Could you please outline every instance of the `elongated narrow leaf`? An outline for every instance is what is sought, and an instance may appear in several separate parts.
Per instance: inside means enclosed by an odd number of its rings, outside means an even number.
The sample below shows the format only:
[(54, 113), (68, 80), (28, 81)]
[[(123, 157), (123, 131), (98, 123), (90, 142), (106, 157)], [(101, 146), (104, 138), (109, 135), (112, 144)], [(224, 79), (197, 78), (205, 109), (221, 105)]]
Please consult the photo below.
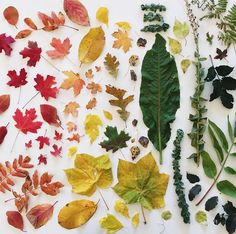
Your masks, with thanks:
[(222, 193), (231, 197), (236, 198), (236, 188), (232, 183), (227, 180), (224, 180), (217, 183), (217, 189)]
[(234, 135), (233, 128), (230, 121), (229, 116), (227, 116), (228, 131), (229, 135), (230, 138), (232, 143), (233, 143), (234, 139)]
[(217, 135), (222, 146), (226, 153), (228, 150), (228, 142), (225, 135), (221, 129), (213, 122), (210, 119), (209, 121), (209, 125), (214, 131)]
[(223, 150), (222, 149), (217, 139), (215, 134), (209, 124), (208, 129), (209, 133), (212, 143), (217, 155), (220, 162), (222, 162), (224, 158)]
[[(151, 50), (147, 52), (144, 58), (142, 66), (142, 81), (140, 95), (140, 104), (143, 114), (144, 122), (149, 129), (148, 134), (149, 138), (152, 142), (156, 149), (162, 154), (162, 150), (166, 147), (166, 145), (170, 138), (171, 132), (170, 124), (175, 120), (175, 114), (180, 104), (180, 96), (178, 74), (175, 61), (173, 57), (167, 52), (166, 47), (166, 41), (161, 35), (157, 34), (156, 36), (156, 40)], [(160, 161), (162, 164), (162, 159)]]
[(235, 169), (231, 167), (228, 166), (224, 168), (224, 171), (229, 174), (234, 175), (236, 175), (236, 169)]
[(209, 154), (205, 151), (203, 151), (201, 155), (202, 157), (202, 162), (204, 171), (207, 177), (208, 176), (209, 178), (213, 178), (215, 177), (217, 173), (217, 169), (215, 164), (214, 162), (211, 158)]

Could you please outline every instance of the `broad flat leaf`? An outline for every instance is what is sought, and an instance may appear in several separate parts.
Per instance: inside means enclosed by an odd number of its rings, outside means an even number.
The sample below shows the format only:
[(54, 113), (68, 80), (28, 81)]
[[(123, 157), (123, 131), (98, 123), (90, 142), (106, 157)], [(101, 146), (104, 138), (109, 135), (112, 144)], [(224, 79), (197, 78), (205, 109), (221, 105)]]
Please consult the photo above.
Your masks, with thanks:
[(125, 217), (128, 218), (130, 217), (129, 214), (128, 206), (122, 201), (120, 200), (116, 200), (115, 203), (114, 208), (117, 213), (119, 213)]
[(199, 177), (198, 176), (193, 174), (187, 173), (187, 178), (190, 183), (196, 183), (200, 181)]
[(24, 20), (25, 24), (31, 28), (31, 29), (35, 30), (39, 29), (38, 28), (31, 18), (25, 18)]
[(116, 25), (120, 28), (126, 31), (130, 31), (131, 30), (131, 26), (129, 22), (123, 21), (119, 22), (117, 22)]
[(191, 61), (188, 59), (183, 59), (181, 62), (181, 67), (184, 74), (186, 73), (190, 65), (191, 65)]
[(58, 215), (58, 222), (63, 228), (68, 229), (72, 229), (77, 228), (88, 222), (91, 217), (93, 216), (97, 209), (97, 205), (95, 202), (88, 200), (77, 200), (69, 203), (64, 206), (60, 211)]
[(56, 127), (60, 127), (61, 126), (61, 122), (57, 113), (57, 109), (53, 106), (45, 104), (41, 104), (40, 106), (40, 110), (42, 117), (44, 120), (45, 121), (50, 125), (52, 125)]
[(216, 175), (217, 174), (217, 170), (216, 166), (214, 162), (211, 158), (209, 154), (207, 152), (203, 151), (201, 154), (202, 158), (202, 162), (203, 168), (205, 173), (208, 177), (213, 179)]
[(18, 73), (14, 70), (8, 71), (8, 72), (7, 76), (11, 79), (7, 82), (7, 85), (12, 86), (16, 88), (20, 87), (28, 83), (26, 79), (27, 77), (27, 73), (24, 68), (22, 68), (19, 73), (19, 75), (16, 74)]
[(217, 71), (218, 75), (223, 76), (227, 76), (233, 71), (234, 67), (227, 66), (225, 65), (221, 65), (223, 66), (219, 66), (214, 69)]
[(9, 56), (11, 55), (12, 47), (11, 49), (11, 44), (15, 42), (15, 40), (10, 36), (6, 36), (6, 34), (5, 33), (1, 34), (0, 35), (0, 52), (1, 54), (4, 49), (5, 55)]
[(114, 119), (113, 118), (112, 114), (108, 111), (103, 110), (103, 113), (106, 119), (110, 120)]
[(0, 146), (2, 144), (8, 132), (6, 126), (0, 126)]
[(115, 78), (117, 78), (117, 77), (119, 70), (119, 66), (120, 64), (116, 57), (117, 56), (113, 56), (109, 53), (107, 53), (105, 59), (104, 64), (106, 69), (109, 73), (111, 75)]
[(90, 23), (88, 14), (87, 10), (83, 4), (78, 0), (64, 0), (64, 9), (67, 15), (71, 21), (79, 25), (86, 26), (90, 26)]
[(169, 41), (169, 47), (172, 54), (180, 54), (182, 52), (182, 48), (181, 43), (177, 40), (169, 37), (168, 39)]
[(106, 234), (111, 234), (115, 233), (123, 228), (123, 224), (113, 215), (111, 214), (107, 214), (107, 216), (102, 218), (99, 222), (102, 228), (106, 230)]
[(6, 212), (7, 220), (9, 224), (10, 225), (22, 231), (23, 231), (24, 225), (23, 218), (21, 214), (22, 213), (20, 213), (17, 211), (8, 211)]
[(140, 222), (139, 213), (135, 213), (131, 219), (131, 224), (132, 222), (133, 227), (137, 228)]
[(224, 168), (224, 171), (229, 174), (234, 175), (236, 175), (236, 169), (235, 169), (231, 167), (228, 166)]
[(228, 77), (223, 77), (222, 81), (221, 84), (222, 82), (222, 87), (226, 89), (227, 90), (236, 90), (236, 79), (235, 79), (231, 77), (227, 76)]
[(78, 53), (79, 55), (79, 59), (81, 63), (81, 64), (85, 64), (94, 62), (101, 54), (103, 50), (105, 43), (105, 34), (101, 26), (96, 28), (91, 28), (89, 32), (85, 35), (83, 39), (81, 40)]
[(102, 23), (106, 24), (108, 27), (108, 19), (109, 21), (108, 16), (109, 12), (108, 8), (104, 7), (101, 7), (97, 10), (96, 15), (96, 19)]
[(190, 201), (193, 201), (197, 195), (201, 192), (201, 185), (198, 184), (194, 186), (190, 189), (188, 196), (188, 197)]
[(41, 204), (43, 205), (38, 205), (32, 208), (26, 215), (26, 216), (29, 221), (33, 226), (36, 230), (37, 229), (45, 225), (51, 218), (53, 214), (55, 204), (51, 205), (52, 204)]
[(233, 198), (236, 198), (236, 188), (232, 183), (227, 180), (224, 180), (217, 183), (217, 188), (220, 192)]
[(127, 31), (123, 31), (119, 29), (117, 29), (119, 30), (115, 32), (111, 35), (116, 39), (113, 44), (113, 48), (120, 49), (121, 47), (126, 54), (130, 49), (132, 46), (132, 40), (133, 39), (129, 38)]
[(182, 39), (187, 37), (189, 33), (189, 27), (187, 23), (185, 22), (181, 23), (179, 20), (175, 19), (175, 22), (173, 27), (173, 31), (176, 37), (178, 38), (182, 38)]
[(10, 6), (6, 8), (3, 12), (4, 17), (7, 21), (10, 24), (14, 26), (16, 26), (17, 23), (19, 18), (19, 14), (17, 9), (13, 6)]
[(67, 115), (71, 114), (73, 117), (78, 117), (78, 111), (77, 109), (81, 106), (76, 102), (70, 102), (65, 106), (64, 110), (64, 114)]
[(144, 58), (142, 66), (142, 79), (140, 95), (140, 106), (143, 114), (143, 118), (145, 125), (149, 128), (148, 132), (148, 136), (151, 141), (156, 149), (161, 153), (163, 149), (165, 149), (166, 145), (170, 138), (171, 132), (170, 124), (175, 120), (175, 116), (176, 112), (180, 105), (180, 96), (178, 74), (176, 64), (174, 59), (166, 50), (166, 42), (161, 35), (157, 34), (156, 36), (156, 40), (151, 50), (147, 52)]
[(216, 72), (214, 66), (211, 66), (208, 70), (207, 76), (206, 76), (205, 80), (209, 82), (210, 81), (214, 80), (216, 76)]
[(203, 225), (207, 224), (207, 216), (205, 212), (203, 211), (198, 211), (195, 215), (195, 220), (200, 224), (205, 224)]
[(168, 211), (163, 211), (161, 215), (162, 219), (166, 221), (171, 219), (172, 217), (172, 213), (171, 212), (167, 210)]
[(66, 175), (69, 182), (72, 186), (72, 191), (78, 194), (90, 196), (96, 191), (97, 187), (104, 188), (108, 188), (111, 184), (113, 179), (111, 167), (111, 163), (108, 155), (103, 155), (96, 158), (90, 155), (86, 154), (78, 154), (75, 159), (74, 168), (68, 169), (65, 170)]
[(94, 115), (91, 114), (87, 115), (85, 120), (84, 122), (85, 132), (90, 138), (90, 142), (91, 144), (96, 140), (99, 135), (99, 126), (102, 126), (103, 124), (99, 116), (98, 115)]
[(109, 140), (105, 140), (99, 144), (101, 147), (106, 149), (106, 151), (112, 150), (113, 154), (114, 153), (118, 150), (122, 148), (128, 147), (127, 146), (126, 142), (130, 140), (131, 137), (126, 133), (123, 131), (121, 131), (118, 135), (117, 127), (106, 126), (106, 130), (104, 133), (108, 139)]
[(28, 29), (24, 29), (24, 30), (19, 31), (15, 37), (15, 39), (22, 39), (27, 37), (32, 34), (33, 31)]
[(117, 176), (118, 176), (118, 182), (113, 188), (116, 193), (129, 204), (138, 203), (147, 209), (151, 210), (157, 208), (161, 208), (165, 206), (164, 198), (166, 191), (169, 179), (169, 175), (160, 173), (157, 164), (150, 152), (136, 163), (129, 162), (124, 160), (119, 160)]
[(0, 95), (0, 114), (4, 113), (9, 107), (10, 105), (10, 95)]
[(205, 206), (205, 210), (208, 211), (212, 210), (217, 206), (219, 198), (218, 200), (218, 196), (213, 196), (215, 197), (212, 197), (206, 201)]
[(126, 110), (127, 105), (134, 100), (134, 95), (131, 95), (125, 98), (124, 97), (127, 91), (122, 89), (119, 89), (113, 86), (107, 85), (106, 86), (106, 92), (111, 95), (115, 97), (117, 99), (111, 100), (109, 100), (109, 102), (112, 106), (116, 106), (120, 108), (120, 110), (117, 110), (122, 120), (126, 121), (131, 113)]

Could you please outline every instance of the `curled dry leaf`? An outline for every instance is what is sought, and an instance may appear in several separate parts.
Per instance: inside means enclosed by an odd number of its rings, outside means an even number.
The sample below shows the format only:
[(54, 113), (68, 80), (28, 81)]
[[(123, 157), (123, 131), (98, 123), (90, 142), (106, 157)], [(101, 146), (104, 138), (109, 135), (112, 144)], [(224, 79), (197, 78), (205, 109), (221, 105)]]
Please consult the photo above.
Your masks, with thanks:
[(7, 127), (5, 126), (1, 126), (0, 129), (0, 144), (2, 144), (6, 136), (8, 131), (7, 132)]
[(17, 211), (8, 211), (6, 212), (7, 220), (9, 224), (10, 225), (22, 231), (23, 231), (24, 225), (23, 218), (21, 214), (22, 213), (20, 213)]
[(96, 28), (91, 28), (89, 32), (85, 35), (80, 44), (79, 49), (79, 59), (82, 64), (87, 63), (91, 63), (95, 61), (101, 54), (103, 50), (105, 43), (105, 34), (101, 26)]
[(18, 11), (14, 6), (10, 6), (6, 8), (3, 13), (4, 17), (7, 21), (10, 24), (16, 27), (17, 21), (18, 23), (19, 15)]
[(43, 119), (50, 125), (57, 126), (55, 127), (59, 127), (61, 126), (61, 122), (59, 118), (57, 113), (57, 109), (53, 106), (46, 104), (41, 104), (40, 107), (41, 114)]
[(58, 223), (64, 228), (68, 229), (72, 229), (77, 228), (88, 222), (89, 219), (93, 216), (97, 209), (97, 203), (94, 202), (89, 200), (77, 200), (69, 203), (64, 206), (60, 211), (58, 215)]
[(64, 9), (69, 19), (73, 22), (79, 25), (86, 26), (90, 26), (90, 23), (88, 14), (87, 10), (83, 4), (78, 0), (64, 0)]
[(46, 204), (38, 205), (32, 208), (26, 215), (26, 216), (29, 221), (33, 226), (36, 230), (37, 229), (45, 225), (51, 218), (53, 214), (54, 208), (54, 207), (57, 202), (52, 205), (50, 204)]
[(9, 108), (10, 104), (10, 95), (1, 95), (0, 98), (0, 114), (4, 112)]

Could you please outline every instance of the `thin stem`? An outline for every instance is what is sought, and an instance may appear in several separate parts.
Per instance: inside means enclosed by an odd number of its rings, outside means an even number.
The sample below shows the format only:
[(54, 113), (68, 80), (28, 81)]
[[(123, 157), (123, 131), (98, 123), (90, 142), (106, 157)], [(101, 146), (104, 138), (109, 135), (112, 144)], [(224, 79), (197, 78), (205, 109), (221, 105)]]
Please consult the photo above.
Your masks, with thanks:
[(61, 25), (61, 27), (65, 27), (78, 31), (80, 30), (76, 28), (68, 25)]
[(21, 95), (21, 87), (20, 87), (18, 99), (17, 104), (19, 104)]
[(42, 58), (56, 70), (59, 72), (61, 72), (61, 70), (59, 69), (46, 58), (42, 55), (41, 56)]
[(215, 68), (212, 57), (213, 56), (209, 55), (212, 66), (214, 69), (217, 77), (220, 81), (220, 78)]
[(55, 202), (54, 203), (52, 206), (53, 207), (59, 202), (57, 201)]
[(232, 149), (234, 145), (234, 143), (232, 143), (232, 144), (223, 163), (221, 166), (221, 168), (218, 174), (215, 178), (213, 182), (209, 188), (204, 195), (199, 201), (196, 205), (196, 206), (200, 205), (203, 200), (204, 200), (211, 190), (215, 185), (219, 178), (221, 174), (228, 159)]
[(119, 149), (120, 152), (124, 159), (125, 160), (126, 160), (125, 155), (123, 153), (121, 149)]
[(64, 57), (76, 68), (79, 67), (67, 56)]
[(145, 215), (143, 206), (141, 204), (141, 209), (144, 222), (144, 224), (147, 224), (147, 221)]
[(22, 108), (23, 109), (36, 97), (39, 93), (38, 91), (34, 96), (32, 96)]
[(20, 133), (20, 130), (19, 130), (15, 138), (11, 149), (11, 153), (12, 153), (16, 143), (18, 137)]
[(105, 200), (100, 190), (98, 188), (98, 191), (107, 209), (108, 211), (109, 209), (109, 208), (106, 201)]

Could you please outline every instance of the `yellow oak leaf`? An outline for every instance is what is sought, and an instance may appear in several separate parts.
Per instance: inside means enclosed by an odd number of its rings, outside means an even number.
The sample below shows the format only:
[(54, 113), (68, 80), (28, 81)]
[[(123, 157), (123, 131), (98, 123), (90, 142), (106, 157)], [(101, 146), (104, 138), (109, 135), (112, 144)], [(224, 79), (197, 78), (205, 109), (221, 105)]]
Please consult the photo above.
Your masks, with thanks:
[(81, 106), (76, 102), (70, 102), (65, 106), (64, 110), (64, 114), (67, 115), (71, 114), (73, 117), (77, 117), (78, 115), (78, 111), (77, 109)]
[(73, 192), (78, 194), (90, 196), (96, 191), (97, 187), (102, 188), (107, 188), (111, 185), (113, 178), (110, 159), (108, 155), (103, 155), (98, 157), (94, 157), (90, 155), (86, 154), (78, 154), (75, 159), (74, 168), (66, 169), (65, 172), (68, 180), (72, 187)]
[(127, 206), (123, 201), (119, 200), (118, 199), (115, 203), (114, 207), (115, 211), (121, 214), (125, 217), (129, 218), (130, 217), (129, 215), (129, 211)]
[(97, 203), (94, 202), (89, 200), (77, 200), (66, 204), (60, 211), (58, 215), (58, 221), (59, 225), (66, 229), (72, 229), (77, 228), (81, 226), (87, 222), (93, 216), (97, 209)]
[(182, 52), (182, 48), (181, 43), (177, 40), (169, 37), (168, 40), (169, 38), (169, 47), (172, 54), (180, 54)]
[(87, 115), (85, 120), (84, 122), (85, 132), (88, 136), (89, 134), (90, 140), (91, 145), (96, 139), (99, 135), (99, 128), (97, 127), (102, 126), (102, 122), (99, 116), (98, 115), (94, 115), (90, 114), (88, 115)]
[(68, 157), (71, 158), (77, 153), (78, 149), (76, 146), (73, 146), (69, 148), (68, 151)]
[(118, 40), (115, 40), (113, 44), (113, 48), (117, 48), (118, 49), (122, 48), (125, 53), (129, 51), (129, 50), (132, 46), (132, 40), (133, 39), (129, 38), (127, 31), (123, 31), (119, 29), (117, 30), (119, 31), (114, 32), (112, 35), (113, 37), (117, 39)]
[(139, 213), (135, 213), (132, 218), (131, 221), (132, 225), (136, 228), (139, 224), (140, 222)]
[(111, 214), (107, 214), (107, 216), (102, 218), (99, 222), (102, 228), (105, 229), (107, 234), (111, 234), (115, 233), (123, 228), (123, 226), (121, 222), (113, 215)]
[(123, 21), (119, 22), (117, 22), (116, 25), (120, 28), (124, 30), (129, 31), (131, 30), (131, 26), (129, 22)]
[(128, 204), (134, 203), (138, 203), (145, 208), (150, 210), (157, 208), (161, 208), (165, 206), (164, 198), (166, 191), (169, 179), (169, 175), (165, 174), (161, 174), (154, 158), (150, 152), (136, 163), (129, 162), (124, 160), (119, 159), (118, 170), (118, 182), (113, 188), (116, 193)]
[(110, 120), (114, 119), (113, 118), (112, 114), (108, 111), (103, 110), (103, 113), (106, 119)]
[(109, 12), (108, 8), (104, 7), (101, 7), (97, 10), (96, 15), (96, 19), (102, 23), (106, 24), (107, 26), (108, 24), (108, 19), (109, 21), (108, 16)]

